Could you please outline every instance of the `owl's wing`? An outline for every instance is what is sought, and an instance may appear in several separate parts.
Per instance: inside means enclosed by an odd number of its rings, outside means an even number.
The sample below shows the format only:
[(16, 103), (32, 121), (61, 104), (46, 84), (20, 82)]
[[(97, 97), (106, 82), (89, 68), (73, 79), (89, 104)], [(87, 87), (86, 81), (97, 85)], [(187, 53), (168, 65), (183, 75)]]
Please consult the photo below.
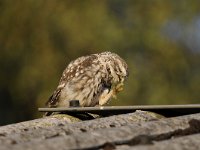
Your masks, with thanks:
[(49, 98), (45, 105), (49, 107), (56, 107), (57, 105), (58, 100), (59, 102), (60, 93), (61, 95), (62, 88), (57, 88)]
[[(61, 85), (60, 83), (59, 86), (57, 88), (49, 98), (47, 102), (45, 104), (46, 106), (51, 107), (57, 107), (59, 100), (60, 95), (63, 88), (64, 88), (64, 84)], [(46, 116), (48, 116), (53, 114), (53, 112), (47, 112), (43, 115)]]
[(90, 56), (86, 56), (80, 57), (73, 61), (69, 63), (69, 64), (65, 70), (64, 71), (60, 80), (59, 84), (57, 88), (53, 93), (52, 95), (46, 103), (46, 106), (51, 107), (57, 107), (57, 106), (59, 102), (59, 98), (63, 89), (68, 82), (69, 82), (76, 77), (76, 73), (77, 73), (82, 69), (86, 68), (91, 65), (93, 61), (97, 58), (95, 55), (88, 55)]

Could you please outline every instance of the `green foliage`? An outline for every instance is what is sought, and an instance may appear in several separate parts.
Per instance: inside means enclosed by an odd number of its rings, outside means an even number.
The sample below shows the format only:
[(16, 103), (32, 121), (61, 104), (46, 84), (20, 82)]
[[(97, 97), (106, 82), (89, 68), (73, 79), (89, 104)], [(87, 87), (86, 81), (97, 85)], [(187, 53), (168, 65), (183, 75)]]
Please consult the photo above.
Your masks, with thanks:
[(9, 0), (0, 2), (0, 84), (0, 94), (1, 98), (0, 113), (0, 124), (10, 123), (32, 118), (38, 116), (37, 107), (42, 107), (57, 85), (62, 72), (68, 63), (72, 60), (83, 55), (105, 51), (109, 51), (116, 52), (126, 60), (129, 66), (130, 74), (123, 93), (119, 94), (118, 100), (113, 100), (112, 104), (117, 105), (156, 104), (168, 104), (199, 103), (200, 96), (199, 92), (200, 88), (200, 53), (193, 53), (184, 43), (178, 42), (173, 40), (162, 32), (167, 23), (173, 20), (181, 22), (182, 26), (186, 26), (191, 23), (193, 19), (199, 15), (200, 7), (198, 0), (188, 1), (187, 0), (177, 1), (170, 0), (166, 1), (152, 0), (148, 1), (142, 0), (130, 0), (90, 1), (92, 0), (66, 1), (27, 0), (15, 1)]

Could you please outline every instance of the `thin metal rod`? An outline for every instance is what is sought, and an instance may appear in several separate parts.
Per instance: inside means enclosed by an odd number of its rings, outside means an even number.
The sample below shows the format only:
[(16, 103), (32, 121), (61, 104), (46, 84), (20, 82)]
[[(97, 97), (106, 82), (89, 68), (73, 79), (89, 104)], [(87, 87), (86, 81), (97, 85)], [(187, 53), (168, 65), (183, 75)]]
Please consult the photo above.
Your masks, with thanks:
[(92, 113), (101, 115), (105, 116), (121, 114), (129, 113), (133, 112), (137, 110), (151, 111), (156, 113), (161, 114), (167, 117), (170, 117), (184, 115), (196, 113), (200, 113), (200, 104), (188, 104), (186, 105), (144, 105), (126, 106), (111, 106), (93, 107), (66, 107), (48, 108), (39, 108), (38, 110), (41, 112), (60, 112), (70, 114), (88, 113)]
[(49, 108), (39, 108), (38, 110), (42, 112), (47, 112), (45, 111), (54, 112), (77, 112), (93, 111), (108, 110), (139, 110), (137, 109), (141, 110), (162, 109), (199, 109), (200, 111), (200, 104), (188, 104), (186, 105), (143, 105), (127, 106), (109, 106), (93, 107), (65, 107)]

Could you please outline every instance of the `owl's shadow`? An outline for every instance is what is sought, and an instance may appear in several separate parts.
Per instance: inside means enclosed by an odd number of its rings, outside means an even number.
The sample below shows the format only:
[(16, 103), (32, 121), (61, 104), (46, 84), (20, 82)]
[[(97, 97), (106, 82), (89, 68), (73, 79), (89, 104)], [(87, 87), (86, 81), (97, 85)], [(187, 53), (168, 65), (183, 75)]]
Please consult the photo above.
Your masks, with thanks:
[(64, 112), (60, 112), (60, 114), (66, 114), (76, 118), (84, 121), (85, 120), (90, 120), (98, 118), (105, 117), (105, 116), (101, 114), (102, 115), (98, 114), (94, 114), (85, 112), (78, 113), (68, 112), (69, 113)]

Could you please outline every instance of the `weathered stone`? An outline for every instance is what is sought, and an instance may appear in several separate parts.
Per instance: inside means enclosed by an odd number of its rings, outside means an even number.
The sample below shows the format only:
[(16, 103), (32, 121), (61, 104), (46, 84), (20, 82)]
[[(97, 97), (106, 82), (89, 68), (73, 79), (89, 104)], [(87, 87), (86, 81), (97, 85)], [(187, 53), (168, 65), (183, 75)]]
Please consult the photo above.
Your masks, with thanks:
[[(194, 114), (190, 115), (171, 118), (164, 118), (159, 120), (154, 117), (146, 121), (136, 121), (132, 118), (136, 113), (131, 113), (133, 114), (128, 114), (97, 119), (93, 120), (74, 123), (68, 124), (64, 124), (52, 127), (43, 128), (36, 130), (33, 132), (27, 133), (32, 130), (22, 131), (28, 134), (23, 135), (29, 139), (24, 141), (22, 135), (17, 135), (17, 133), (13, 139), (1, 132), (2, 136), (1, 140), (5, 142), (0, 143), (4, 149), (30, 149), (49, 149), (47, 150), (56, 149), (100, 149), (116, 147), (119, 148), (134, 148), (140, 145), (150, 146), (154, 146), (159, 143), (171, 140), (171, 138), (178, 139), (177, 137), (181, 137), (183, 138), (189, 135), (192, 137), (197, 134), (195, 133), (200, 133), (200, 114)], [(35, 135), (27, 137), (30, 133), (34, 134), (35, 131)], [(5, 139), (10, 140), (7, 144), (5, 141)], [(191, 137), (190, 145), (193, 141)], [(135, 112), (140, 114), (143, 112)], [(37, 134), (39, 134), (41, 138), (38, 137)]]
[(138, 146), (134, 146), (124, 145), (115, 147), (116, 149), (121, 150), (184, 150), (199, 150), (200, 148), (200, 133), (198, 134), (194, 134), (186, 136), (183, 136), (175, 138), (172, 137), (171, 139), (167, 140), (153, 142), (152, 144), (142, 145)]
[(72, 120), (68, 120), (68, 116), (64, 115), (58, 115), (34, 120), (6, 126), (0, 128), (0, 135), (4, 135), (0, 137), (0, 144), (8, 144), (12, 143), (13, 139), (17, 143), (27, 142), (31, 141), (35, 139), (39, 139), (41, 140), (51, 138), (57, 136), (70, 135), (74, 133), (80, 133), (97, 130), (97, 129), (112, 128), (123, 126), (137, 122), (146, 121), (157, 120), (162, 116), (157, 116), (156, 114), (149, 112), (141, 111), (137, 111), (134, 113), (126, 114), (95, 119), (94, 120), (84, 121), (74, 123), (70, 123), (71, 121)]

